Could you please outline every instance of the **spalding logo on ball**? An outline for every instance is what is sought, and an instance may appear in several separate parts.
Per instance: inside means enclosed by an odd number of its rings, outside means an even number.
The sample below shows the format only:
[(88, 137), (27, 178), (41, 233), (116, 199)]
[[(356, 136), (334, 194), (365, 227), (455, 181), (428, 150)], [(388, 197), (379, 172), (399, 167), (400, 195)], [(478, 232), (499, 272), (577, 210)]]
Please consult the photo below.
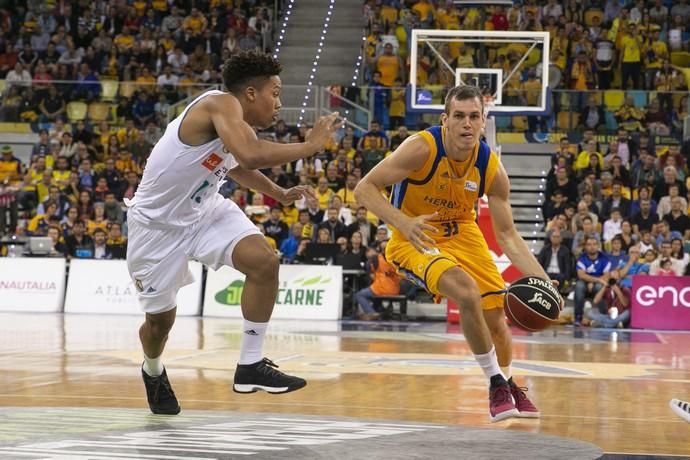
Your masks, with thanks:
[(556, 322), (562, 307), (562, 299), (557, 289), (550, 281), (536, 277), (528, 276), (515, 281), (509, 288), (505, 297), (505, 314), (515, 326), (527, 331), (535, 332), (543, 330)]

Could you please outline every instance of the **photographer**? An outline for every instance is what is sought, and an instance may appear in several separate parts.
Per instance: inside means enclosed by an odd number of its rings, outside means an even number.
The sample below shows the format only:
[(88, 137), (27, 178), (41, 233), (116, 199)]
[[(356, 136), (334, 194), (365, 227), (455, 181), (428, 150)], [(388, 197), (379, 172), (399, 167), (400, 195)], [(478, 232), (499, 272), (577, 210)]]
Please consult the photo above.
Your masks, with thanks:
[(631, 293), (628, 288), (622, 287), (619, 285), (620, 277), (618, 270), (611, 271), (607, 286), (603, 289), (599, 290), (594, 297), (593, 304), (598, 305), (601, 301), (605, 306), (608, 314), (604, 314), (593, 308), (587, 311), (587, 316), (590, 320), (590, 327), (617, 328), (621, 328), (626, 327), (630, 319), (630, 301)]

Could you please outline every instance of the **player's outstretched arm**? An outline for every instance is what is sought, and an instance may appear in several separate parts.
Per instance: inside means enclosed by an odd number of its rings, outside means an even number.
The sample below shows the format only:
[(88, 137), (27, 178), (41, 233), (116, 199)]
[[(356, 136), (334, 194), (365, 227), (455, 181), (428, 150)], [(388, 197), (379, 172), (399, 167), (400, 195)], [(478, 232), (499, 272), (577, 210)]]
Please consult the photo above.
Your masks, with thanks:
[(502, 164), (500, 164), (487, 194), (494, 232), (498, 243), (502, 250), (516, 267), (526, 276), (536, 276), (549, 280), (548, 276), (515, 228), (509, 197), (510, 191), (510, 184), (508, 176)]
[(248, 170), (239, 166), (229, 171), (227, 175), (244, 187), (256, 190), (284, 204), (288, 204), (302, 197), (316, 197), (311, 187), (304, 185), (293, 187), (289, 189), (285, 189), (279, 186), (258, 170)]
[(239, 166), (228, 171), (227, 175), (242, 186), (246, 188), (252, 189), (277, 200), (281, 199), (284, 189), (271, 180), (258, 170), (250, 170)]
[(208, 98), (209, 102), (207, 107), (215, 130), (227, 149), (232, 153), (241, 167), (251, 170), (281, 165), (310, 156), (321, 150), (335, 130), (338, 114), (335, 113), (319, 118), (304, 143), (282, 144), (258, 139), (254, 130), (249, 124), (244, 121), (242, 109), (238, 101), (231, 94)]
[(410, 218), (394, 206), (381, 194), (381, 190), (390, 185), (400, 182), (423, 167), (429, 154), (429, 148), (425, 140), (418, 136), (412, 136), (403, 142), (394, 152), (379, 163), (360, 181), (355, 190), (355, 198), (357, 203), (365, 207), (386, 223), (396, 228), (421, 252), (429, 249), (429, 245), (433, 245), (435, 241), (423, 232), (436, 232), (435, 228), (425, 222), (435, 216), (421, 216)]

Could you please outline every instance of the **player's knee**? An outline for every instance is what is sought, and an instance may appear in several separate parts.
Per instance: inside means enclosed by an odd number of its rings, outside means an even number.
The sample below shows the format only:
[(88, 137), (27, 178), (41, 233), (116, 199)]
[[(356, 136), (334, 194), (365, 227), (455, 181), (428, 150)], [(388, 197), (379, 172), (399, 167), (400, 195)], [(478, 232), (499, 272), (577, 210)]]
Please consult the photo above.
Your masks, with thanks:
[(474, 280), (459, 270), (450, 270), (442, 276), (440, 283), (440, 287), (448, 293), (443, 294), (452, 299), (457, 303), (461, 313), (470, 314), (481, 314), (480, 297), (480, 292)]
[(267, 251), (264, 251), (256, 257), (256, 263), (249, 267), (250, 271), (247, 276), (259, 278), (264, 282), (276, 281), (278, 278), (280, 263), (279, 257), (271, 250)]
[(467, 292), (458, 295), (455, 300), (458, 304), (461, 315), (481, 315), (481, 310), (479, 290), (475, 289), (468, 289)]
[(487, 325), (492, 336), (495, 337), (501, 337), (505, 335), (509, 332), (505, 318), (503, 314), (502, 310), (496, 310), (501, 312), (501, 314), (496, 316), (485, 317)]
[(165, 315), (147, 315), (146, 322), (149, 330), (152, 337), (159, 340), (165, 339), (168, 335), (174, 324), (175, 318)]

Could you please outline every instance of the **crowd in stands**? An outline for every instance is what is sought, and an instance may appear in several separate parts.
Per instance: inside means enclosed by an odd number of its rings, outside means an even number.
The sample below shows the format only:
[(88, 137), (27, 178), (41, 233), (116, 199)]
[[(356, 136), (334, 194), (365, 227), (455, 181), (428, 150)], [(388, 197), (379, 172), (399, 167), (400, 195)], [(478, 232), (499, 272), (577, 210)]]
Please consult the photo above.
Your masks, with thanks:
[[(552, 167), (549, 172), (543, 209), (547, 241), (539, 256), (540, 263), (552, 277), (567, 286), (572, 281), (575, 288), (575, 321), (581, 322), (586, 298), (594, 296), (599, 308), (590, 310), (596, 324), (611, 325), (596, 315), (603, 313), (605, 294), (597, 295), (601, 289), (619, 289), (616, 299), (630, 297), (631, 275), (640, 274), (681, 276), (690, 274), (690, 237), (688, 151), (683, 152), (677, 143), (659, 150), (652, 145), (649, 136), (641, 135), (636, 142), (625, 129), (619, 129), (617, 138), (604, 147), (598, 144), (593, 130), (587, 129), (580, 144), (572, 147), (565, 137), (552, 158)], [(628, 320), (624, 314), (619, 321)]]
[[(560, 2), (556, 0), (518, 0), (510, 7), (499, 5), (461, 7), (445, 0), (365, 0), (364, 13), (368, 34), (365, 41), (366, 71), (369, 88), (365, 93), (350, 89), (349, 96), (373, 107), (377, 119), (382, 120), (386, 129), (393, 129), (410, 114), (405, 111), (405, 86), (408, 82), (410, 66), (417, 66), (417, 85), (440, 85), (447, 87), (454, 85), (454, 74), (448, 70), (444, 60), (452, 69), (478, 67), (503, 68), (505, 76), (515, 67), (526, 50), (515, 44), (496, 49), (473, 42), (433, 43), (434, 48), (419, 45), (417, 62), (410, 62), (411, 30), (417, 28), (453, 30), (550, 31), (550, 89), (554, 90), (548, 126), (564, 129), (589, 127), (604, 133), (613, 130), (618, 126), (664, 134), (679, 134), (688, 109), (687, 91), (690, 72), (690, 56), (686, 54), (690, 46), (690, 5), (687, 0), (589, 0)], [(541, 89), (539, 65), (528, 60), (504, 83), (503, 98), (515, 105), (531, 105)], [(656, 91), (652, 94), (638, 93), (638, 98), (625, 98), (625, 93), (611, 93), (608, 98), (602, 91), (611, 89)], [(530, 116), (523, 129), (544, 129), (546, 121)], [(581, 91), (595, 91), (588, 99)], [(559, 89), (577, 92), (559, 93)]]

